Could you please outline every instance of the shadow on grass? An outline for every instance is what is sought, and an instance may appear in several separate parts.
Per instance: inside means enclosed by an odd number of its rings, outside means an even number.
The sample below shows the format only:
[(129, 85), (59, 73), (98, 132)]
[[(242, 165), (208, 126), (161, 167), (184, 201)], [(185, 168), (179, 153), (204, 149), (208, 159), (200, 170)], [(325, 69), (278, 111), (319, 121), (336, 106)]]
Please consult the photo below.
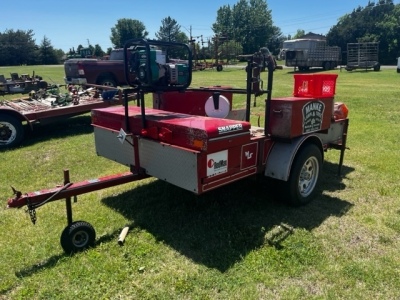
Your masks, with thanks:
[[(321, 195), (306, 206), (295, 208), (285, 204), (278, 193), (274, 191), (273, 183), (263, 178), (249, 178), (218, 189), (199, 196), (160, 180), (155, 181), (119, 195), (106, 198), (102, 200), (104, 204), (125, 216), (135, 227), (144, 229), (154, 235), (156, 239), (171, 246), (185, 256), (198, 263), (225, 272), (237, 262), (244, 258), (251, 251), (267, 244), (278, 249), (283, 248), (282, 242), (292, 234), (294, 230), (299, 228), (310, 230), (319, 226), (327, 217), (344, 215), (353, 205), (342, 199)], [(327, 191), (343, 190), (345, 186), (341, 179), (354, 170), (343, 165), (341, 176), (336, 176), (338, 165), (325, 161), (321, 182), (321, 189)], [(40, 271), (57, 265), (63, 257), (70, 256), (65, 254), (53, 256), (41, 263), (22, 270), (16, 273), (17, 278), (30, 276)], [(113, 241), (120, 232), (120, 228), (114, 232), (106, 235), (97, 240), (96, 245)]]
[(71, 136), (92, 133), (93, 131), (93, 127), (91, 124), (91, 115), (81, 115), (66, 119), (55, 120), (53, 123), (47, 124), (42, 124), (34, 125), (34, 128), (32, 132), (27, 128), (25, 128), (25, 138), (21, 145), (22, 147), (37, 144), (48, 140), (65, 138)]
[[(75, 255), (73, 254), (69, 254), (63, 253), (65, 254), (54, 255), (51, 257), (42, 262), (21, 270), (14, 274), (18, 277), (28, 277), (44, 269), (46, 269), (54, 267), (58, 264), (59, 264), (61, 259)], [(96, 242), (95, 246), (99, 245), (103, 243), (107, 243), (111, 241), (115, 241), (116, 236), (120, 233), (120, 229), (106, 235), (101, 236)], [(0, 289), (0, 296), (2, 292)]]
[[(309, 204), (303, 207), (295, 208), (284, 204), (279, 194), (270, 192), (274, 189), (270, 182), (263, 179), (246, 179), (199, 196), (194, 195), (184, 190), (159, 180), (120, 195), (103, 199), (103, 203), (122, 214), (137, 226), (153, 234), (157, 240), (167, 244), (192, 260), (208, 267), (217, 269), (223, 272), (227, 270), (251, 251), (267, 243), (279, 249), (283, 240), (292, 233), (294, 229), (299, 228), (310, 230), (317, 227), (329, 216), (342, 216), (353, 206), (347, 201), (325, 195), (320, 196)], [(324, 174), (322, 180), (322, 188), (332, 190), (344, 188), (339, 176)], [(337, 165), (328, 164), (328, 169), (337, 171)], [(343, 175), (353, 170), (344, 167)]]

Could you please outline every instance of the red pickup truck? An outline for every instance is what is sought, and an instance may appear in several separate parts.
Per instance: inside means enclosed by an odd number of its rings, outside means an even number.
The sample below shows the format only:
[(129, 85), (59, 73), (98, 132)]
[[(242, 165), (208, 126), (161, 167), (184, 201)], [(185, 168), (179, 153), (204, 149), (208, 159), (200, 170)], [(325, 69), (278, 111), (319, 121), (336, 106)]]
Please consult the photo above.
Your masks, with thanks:
[(126, 85), (124, 66), (123, 49), (116, 49), (112, 50), (108, 59), (78, 58), (66, 60), (64, 64), (65, 77), (64, 79), (66, 84), (74, 84), (79, 85), (92, 84), (110, 86), (114, 87)]

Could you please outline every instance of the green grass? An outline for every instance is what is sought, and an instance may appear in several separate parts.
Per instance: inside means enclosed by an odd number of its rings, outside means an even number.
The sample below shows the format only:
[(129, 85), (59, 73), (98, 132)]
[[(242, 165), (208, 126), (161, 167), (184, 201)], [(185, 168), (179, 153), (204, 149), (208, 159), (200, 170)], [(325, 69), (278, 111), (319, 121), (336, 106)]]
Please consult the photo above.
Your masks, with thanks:
[[(341, 177), (336, 176), (339, 153), (333, 150), (327, 153), (321, 185), (322, 194), (307, 206), (296, 208), (289, 207), (279, 201), (279, 195), (273, 195), (270, 184), (260, 180), (244, 180), (197, 197), (183, 190), (152, 178), (83, 195), (73, 204), (74, 220), (86, 220), (94, 226), (97, 234), (96, 247), (72, 256), (64, 254), (59, 244), (59, 237), (66, 224), (64, 200), (54, 202), (37, 209), (38, 224), (32, 225), (25, 210), (5, 210), (6, 199), (12, 196), (10, 185), (25, 192), (54, 187), (63, 182), (63, 169), (69, 168), (72, 182), (125, 171), (125, 167), (96, 156), (89, 114), (47, 126), (37, 126), (19, 148), (1, 152), (0, 193), (3, 205), (0, 209), (0, 299), (396, 299), (400, 297), (400, 194), (399, 145), (400, 141), (399, 76), (395, 70), (342, 72), (332, 71), (339, 74), (336, 91), (336, 100), (348, 104), (350, 120), (348, 145)], [(245, 88), (245, 73), (242, 69), (227, 68), (221, 72), (207, 70), (193, 74), (193, 86), (225, 85)], [(275, 71), (274, 96), (290, 96), (293, 89), (293, 75), (289, 69)], [(47, 75), (56, 83), (63, 83), (63, 66), (49, 67), (36, 66), (34, 71), (48, 80)], [(256, 114), (264, 112), (264, 99), (261, 95), (252, 109), (254, 123), (258, 120)], [(12, 72), (31, 73), (32, 67), (0, 68), (0, 75)], [(117, 244), (118, 235), (125, 225), (131, 226), (123, 247)], [(235, 107), (243, 107), (245, 99), (235, 96)]]

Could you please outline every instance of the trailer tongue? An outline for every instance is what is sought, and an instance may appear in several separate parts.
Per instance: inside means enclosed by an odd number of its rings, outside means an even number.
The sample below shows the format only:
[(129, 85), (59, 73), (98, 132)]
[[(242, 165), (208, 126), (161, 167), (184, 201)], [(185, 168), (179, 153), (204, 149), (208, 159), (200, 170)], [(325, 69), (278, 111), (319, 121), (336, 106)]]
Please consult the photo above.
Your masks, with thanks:
[[(125, 95), (133, 91), (138, 94), (138, 106), (128, 105), (127, 98), (123, 107), (92, 109), (92, 116), (96, 151), (98, 155), (127, 166), (130, 172), (70, 184), (68, 171), (64, 171), (64, 185), (58, 188), (25, 194), (13, 189), (15, 196), (8, 200), (8, 207), (28, 207), (32, 221), (36, 221), (35, 209), (51, 201), (66, 198), (68, 224), (61, 236), (61, 245), (66, 252), (80, 251), (94, 245), (95, 231), (89, 223), (83, 221), (73, 222), (72, 218), (71, 197), (85, 193), (153, 176), (196, 194), (201, 194), (238, 180), (258, 174), (281, 181), (284, 186), (281, 196), (294, 205), (302, 205), (312, 200), (316, 196), (325, 150), (340, 149), (339, 172), (343, 162), (348, 127), (347, 110), (344, 104), (336, 106), (334, 102), (336, 75), (325, 74), (295, 78), (294, 96), (272, 99), (273, 66), (272, 56), (268, 61), (268, 90), (262, 90), (259, 75), (260, 62), (255, 59), (259, 56), (248, 56), (247, 77), (247, 89), (237, 89), (218, 86), (196, 89), (189, 88), (191, 81), (191, 53), (184, 44), (140, 40), (130, 40), (124, 48), (126, 78), (137, 78), (129, 84), (132, 88), (123, 90)], [(263, 127), (250, 124), (251, 95), (259, 95), (266, 94), (265, 123)], [(246, 109), (237, 111), (232, 109), (232, 94), (246, 94)], [(168, 54), (179, 53), (187, 58), (187, 64), (168, 62)], [(153, 108), (146, 108), (144, 97), (145, 93), (153, 93)], [(128, 57), (128, 49), (136, 49), (132, 57)]]

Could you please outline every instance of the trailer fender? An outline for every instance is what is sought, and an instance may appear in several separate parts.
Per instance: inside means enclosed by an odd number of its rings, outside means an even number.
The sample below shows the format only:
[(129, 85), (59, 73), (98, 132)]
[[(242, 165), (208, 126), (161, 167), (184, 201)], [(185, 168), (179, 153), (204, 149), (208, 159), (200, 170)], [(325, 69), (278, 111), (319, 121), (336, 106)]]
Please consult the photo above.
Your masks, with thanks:
[(314, 135), (308, 135), (293, 139), (290, 143), (280, 142), (278, 141), (274, 143), (274, 145), (269, 154), (266, 161), (266, 168), (264, 174), (267, 178), (268, 177), (284, 181), (288, 180), (293, 162), (296, 155), (300, 148), (304, 145), (310, 143), (316, 144), (320, 150), (323, 158), (324, 152), (322, 142), (318, 136)]
[(0, 114), (14, 116), (12, 117), (16, 118), (22, 122), (26, 121), (29, 125), (31, 132), (33, 129), (32, 120), (29, 120), (27, 117), (16, 110), (7, 108), (0, 108)]

